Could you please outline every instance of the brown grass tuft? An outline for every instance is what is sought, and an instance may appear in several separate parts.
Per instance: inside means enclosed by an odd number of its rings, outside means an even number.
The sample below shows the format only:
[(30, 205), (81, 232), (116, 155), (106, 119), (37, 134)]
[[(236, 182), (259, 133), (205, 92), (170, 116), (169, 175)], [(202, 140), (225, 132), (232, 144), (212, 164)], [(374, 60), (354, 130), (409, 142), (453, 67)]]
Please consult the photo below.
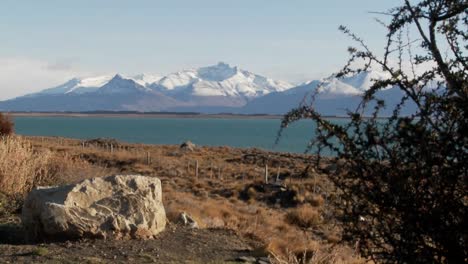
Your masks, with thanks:
[(318, 211), (316, 209), (309, 205), (302, 205), (302, 206), (290, 210), (286, 215), (286, 219), (288, 223), (299, 226), (299, 227), (308, 228), (318, 225), (320, 222), (320, 215)]
[(324, 204), (324, 200), (322, 196), (320, 195), (312, 195), (311, 197), (307, 199), (310, 204), (315, 207), (322, 207)]
[(33, 186), (39, 183), (47, 180), (48, 166), (52, 156), (51, 151), (45, 151), (35, 152), (29, 142), (18, 137), (9, 136), (0, 138), (0, 192), (10, 195), (17, 194), (22, 194), (32, 189)]
[(109, 174), (108, 169), (92, 165), (85, 161), (80, 159), (71, 157), (65, 153), (55, 153), (46, 149), (36, 148), (31, 145), (31, 142), (20, 137), (14, 136), (5, 136), (0, 139), (0, 192), (10, 195), (24, 195), (32, 189), (37, 186), (64, 184), (81, 180), (86, 178), (103, 176)]

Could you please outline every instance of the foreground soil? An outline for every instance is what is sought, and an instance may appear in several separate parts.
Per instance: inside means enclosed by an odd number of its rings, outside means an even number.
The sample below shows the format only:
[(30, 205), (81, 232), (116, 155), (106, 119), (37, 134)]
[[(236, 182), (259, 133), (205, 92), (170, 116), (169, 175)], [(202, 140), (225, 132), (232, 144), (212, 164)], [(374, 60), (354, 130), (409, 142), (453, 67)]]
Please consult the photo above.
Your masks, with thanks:
[[(4, 225), (0, 227), (0, 263), (223, 263), (238, 262), (240, 257), (250, 256), (255, 253), (251, 249), (255, 247), (256, 242), (245, 238), (241, 238), (232, 231), (225, 229), (193, 229), (178, 225), (171, 225), (155, 239), (151, 240), (104, 241), (100, 240), (85, 240), (54, 243), (32, 244), (2, 244), (2, 242), (22, 242), (18, 236), (15, 240), (5, 241), (1, 240), (13, 239), (12, 234), (20, 235), (20, 228), (13, 223), (8, 226)], [(9, 227), (8, 234), (4, 234)]]

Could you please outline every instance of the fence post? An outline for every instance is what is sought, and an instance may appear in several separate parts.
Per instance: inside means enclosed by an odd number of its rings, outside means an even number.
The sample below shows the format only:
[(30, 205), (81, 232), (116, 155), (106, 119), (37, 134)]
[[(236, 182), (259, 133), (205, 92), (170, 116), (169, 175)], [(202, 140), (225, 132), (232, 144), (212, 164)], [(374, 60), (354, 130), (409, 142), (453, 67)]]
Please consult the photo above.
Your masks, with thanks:
[(210, 165), (210, 179), (212, 180), (214, 175), (213, 168), (213, 162), (211, 162)]
[(150, 153), (148, 150), (146, 154), (148, 155), (146, 155), (147, 165), (150, 165), (151, 164), (151, 160)]
[(245, 173), (242, 169), (241, 171), (243, 184), (244, 182), (245, 184)]
[(197, 159), (196, 161), (195, 172), (195, 176), (197, 180), (198, 178), (199, 163)]
[(265, 164), (265, 183), (268, 184), (268, 175), (269, 177), (268, 172), (268, 164)]
[(316, 177), (316, 173), (314, 173), (314, 177), (313, 175), (314, 178), (313, 191), (314, 194), (316, 194), (316, 183), (317, 185)]
[(279, 182), (280, 170), (280, 165), (278, 165), (278, 168), (276, 178), (276, 182), (278, 183)]
[(113, 144), (110, 144), (110, 152), (113, 153), (114, 151)]

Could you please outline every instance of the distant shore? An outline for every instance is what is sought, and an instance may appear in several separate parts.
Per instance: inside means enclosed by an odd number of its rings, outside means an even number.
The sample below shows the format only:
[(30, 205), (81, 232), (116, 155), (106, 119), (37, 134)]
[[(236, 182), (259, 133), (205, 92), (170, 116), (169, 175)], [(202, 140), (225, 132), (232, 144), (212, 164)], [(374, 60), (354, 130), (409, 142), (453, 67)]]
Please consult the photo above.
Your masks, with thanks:
[(283, 117), (279, 115), (252, 115), (230, 114), (210, 114), (188, 113), (142, 113), (120, 112), (13, 112), (9, 114), (14, 117), (17, 116), (42, 117), (124, 117), (147, 118), (210, 118), (217, 119), (215, 118), (224, 119), (280, 119)]
[[(147, 113), (137, 112), (10, 112), (9, 114), (14, 117), (123, 117), (146, 118), (188, 118), (192, 119), (197, 118), (204, 119), (208, 118), (219, 119), (282, 119), (283, 115), (254, 114), (256, 115), (240, 114), (231, 114), (227, 113), (213, 114), (189, 113), (149, 112)], [(347, 117), (330, 116), (326, 118), (345, 118)]]

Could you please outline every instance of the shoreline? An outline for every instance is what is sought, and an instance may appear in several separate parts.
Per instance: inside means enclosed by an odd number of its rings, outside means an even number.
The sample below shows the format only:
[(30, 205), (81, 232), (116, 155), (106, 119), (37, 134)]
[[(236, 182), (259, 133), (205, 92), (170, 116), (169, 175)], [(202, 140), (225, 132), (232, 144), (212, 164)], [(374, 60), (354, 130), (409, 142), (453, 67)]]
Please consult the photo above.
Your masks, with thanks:
[[(16, 134), (16, 135), (29, 140), (44, 142), (45, 141), (53, 142), (55, 141), (61, 144), (65, 141), (68, 142), (73, 142), (82, 144), (82, 142), (93, 142), (96, 144), (106, 145), (110, 146), (111, 144), (120, 145), (130, 146), (135, 147), (148, 147), (163, 148), (167, 147), (174, 148), (172, 147), (179, 148), (184, 142), (173, 144), (160, 144), (154, 143), (134, 142), (130, 142), (113, 138), (104, 137), (90, 138), (79, 138), (60, 136), (50, 136), (30, 135), (26, 135)], [(284, 155), (292, 157), (301, 157), (310, 158), (317, 155), (311, 153), (295, 152), (276, 150), (267, 149), (260, 147), (243, 147), (224, 145), (211, 145), (195, 144), (196, 147), (208, 149), (230, 149), (236, 151), (254, 152), (263, 153), (267, 153), (271, 155)], [(330, 157), (324, 156), (321, 158), (327, 159)]]
[[(218, 114), (187, 113), (158, 113), (154, 112), (146, 113), (120, 112), (6, 112), (13, 117), (73, 117), (77, 118), (100, 117), (111, 117), (120, 118), (124, 117), (141, 118), (170, 118), (193, 119), (282, 119), (284, 115), (270, 115), (266, 114), (250, 115), (222, 113)], [(342, 116), (324, 116), (324, 118), (331, 119), (342, 119), (348, 117)]]

